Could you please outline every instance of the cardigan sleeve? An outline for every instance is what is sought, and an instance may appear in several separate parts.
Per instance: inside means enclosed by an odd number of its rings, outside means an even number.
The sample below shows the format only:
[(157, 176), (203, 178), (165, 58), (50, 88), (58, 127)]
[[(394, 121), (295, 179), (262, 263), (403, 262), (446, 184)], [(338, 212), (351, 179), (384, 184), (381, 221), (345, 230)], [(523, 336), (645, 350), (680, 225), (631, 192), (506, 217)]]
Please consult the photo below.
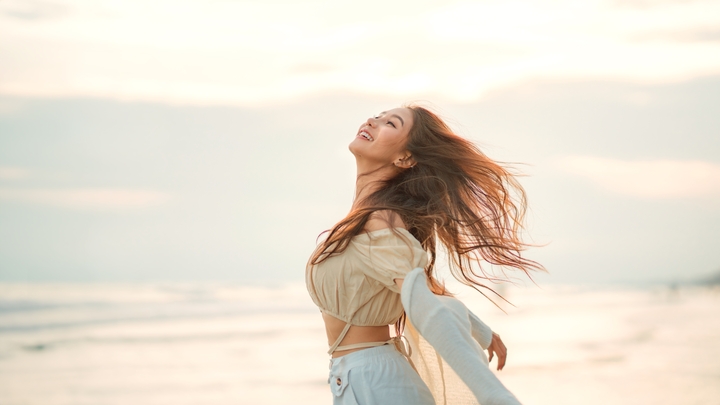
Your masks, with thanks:
[(422, 338), (427, 341), (442, 359), (446, 362), (481, 405), (520, 405), (519, 401), (499, 380), (490, 370), (479, 343), (472, 336), (472, 326), (468, 309), (459, 300), (449, 297), (438, 297), (429, 290), (423, 269), (413, 269), (406, 277), (402, 285), (401, 299), (409, 320)]
[(491, 343), (492, 339), (492, 332), (491, 328), (487, 325), (478, 317), (468, 309), (467, 311), (471, 325), (471, 332), (472, 336), (480, 345), (484, 350), (487, 350)]

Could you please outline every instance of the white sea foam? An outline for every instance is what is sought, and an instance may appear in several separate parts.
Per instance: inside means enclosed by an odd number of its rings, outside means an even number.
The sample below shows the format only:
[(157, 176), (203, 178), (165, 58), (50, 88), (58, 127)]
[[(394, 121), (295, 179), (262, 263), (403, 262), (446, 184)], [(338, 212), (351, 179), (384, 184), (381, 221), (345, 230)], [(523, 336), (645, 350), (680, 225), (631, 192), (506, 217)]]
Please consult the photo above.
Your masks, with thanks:
[[(326, 339), (319, 314), (301, 284), (274, 288), (225, 285), (0, 284), (0, 404), (200, 404), (315, 404), (332, 402), (326, 383), (327, 364)], [(717, 404), (720, 400), (720, 291), (706, 288), (610, 290), (575, 287), (510, 288), (506, 294), (516, 307), (504, 305), (505, 315), (477, 294), (463, 293), (459, 297), (499, 333), (509, 348), (508, 366), (497, 375), (526, 404)]]

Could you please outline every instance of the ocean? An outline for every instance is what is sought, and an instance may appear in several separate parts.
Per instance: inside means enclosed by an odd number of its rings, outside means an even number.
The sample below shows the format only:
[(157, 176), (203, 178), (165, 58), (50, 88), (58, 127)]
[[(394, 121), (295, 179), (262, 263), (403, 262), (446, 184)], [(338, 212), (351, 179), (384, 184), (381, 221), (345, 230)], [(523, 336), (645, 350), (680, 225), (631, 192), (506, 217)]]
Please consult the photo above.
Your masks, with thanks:
[[(272, 287), (204, 283), (86, 284), (36, 284), (0, 283), (0, 405), (205, 404), (330, 404), (332, 400), (327, 383), (327, 341), (320, 316), (301, 283)], [(500, 310), (474, 291), (462, 291), (458, 296), (500, 335), (508, 348), (507, 366), (496, 375), (525, 404), (547, 405), (574, 404), (649, 404), (720, 405), (720, 288), (694, 286), (662, 287), (531, 286), (506, 288), (503, 293), (513, 305), (503, 303)]]

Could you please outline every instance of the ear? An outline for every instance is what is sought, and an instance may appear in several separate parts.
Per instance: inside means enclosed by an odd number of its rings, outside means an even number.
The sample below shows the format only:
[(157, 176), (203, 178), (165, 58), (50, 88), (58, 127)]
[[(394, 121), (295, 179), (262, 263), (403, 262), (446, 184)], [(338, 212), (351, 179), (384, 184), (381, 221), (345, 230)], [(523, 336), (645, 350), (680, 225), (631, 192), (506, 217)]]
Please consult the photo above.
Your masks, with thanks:
[(416, 165), (416, 163), (412, 156), (408, 153), (403, 157), (401, 157), (395, 160), (394, 163), (395, 166), (402, 169), (406, 169), (411, 168)]

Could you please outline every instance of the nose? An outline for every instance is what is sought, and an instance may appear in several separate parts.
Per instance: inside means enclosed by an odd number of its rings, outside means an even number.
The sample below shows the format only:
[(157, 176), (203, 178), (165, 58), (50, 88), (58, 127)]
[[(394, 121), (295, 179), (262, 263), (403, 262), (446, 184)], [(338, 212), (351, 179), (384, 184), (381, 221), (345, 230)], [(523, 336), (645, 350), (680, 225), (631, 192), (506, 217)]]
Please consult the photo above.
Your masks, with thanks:
[(368, 126), (373, 127), (376, 125), (377, 119), (376, 117), (370, 117), (366, 122)]

